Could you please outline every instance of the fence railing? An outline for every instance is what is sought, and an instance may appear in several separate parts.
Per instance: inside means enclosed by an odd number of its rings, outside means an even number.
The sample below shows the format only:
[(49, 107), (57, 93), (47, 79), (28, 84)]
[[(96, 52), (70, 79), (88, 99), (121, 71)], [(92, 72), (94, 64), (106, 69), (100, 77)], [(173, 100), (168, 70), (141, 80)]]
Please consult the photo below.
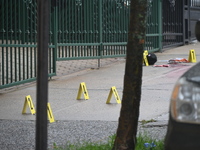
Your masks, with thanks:
[[(50, 14), (50, 24), (49, 55), (49, 76), (56, 75), (56, 61), (62, 60), (81, 59), (98, 59), (112, 57), (121, 57), (126, 55), (126, 47), (129, 22), (130, 0), (60, 0), (58, 1), (51, 1)], [(20, 0), (16, 1), (12, 0), (1, 0), (0, 3), (0, 65), (0, 89), (11, 86), (35, 80), (36, 79), (37, 53), (37, 2), (32, 0)], [(144, 49), (150, 52), (162, 51), (162, 48), (177, 45), (181, 45), (193, 39), (193, 33), (190, 29), (194, 27), (194, 21), (191, 21), (189, 17), (197, 19), (198, 18), (191, 14), (200, 13), (199, 6), (199, 2), (195, 0), (178, 0), (174, 1), (170, 0), (148, 0), (146, 35), (146, 37)]]
[[(0, 28), (0, 89), (36, 80), (37, 64), (37, 6), (36, 1), (29, 1), (21, 0), (17, 1), (9, 0), (0, 0), (0, 21), (1, 19)], [(50, 45), (49, 52), (49, 76), (56, 75), (55, 68), (55, 47)]]

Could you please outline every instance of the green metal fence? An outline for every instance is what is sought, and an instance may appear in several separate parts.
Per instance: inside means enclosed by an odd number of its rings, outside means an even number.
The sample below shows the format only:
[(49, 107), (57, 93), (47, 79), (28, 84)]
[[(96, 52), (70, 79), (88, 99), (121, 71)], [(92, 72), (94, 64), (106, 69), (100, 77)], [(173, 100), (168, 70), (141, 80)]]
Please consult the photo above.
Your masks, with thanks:
[(58, 14), (58, 50), (57, 48), (58, 56), (58, 60), (75, 59), (90, 59), (108, 57), (114, 57), (122, 55), (125, 55), (125, 47), (127, 39), (128, 26), (129, 10), (129, 5), (126, 5), (125, 2), (120, 1), (104, 0), (88, 0), (84, 1), (78, 0), (72, 1), (59, 1), (57, 6)]
[(147, 51), (152, 52), (160, 51), (162, 48), (162, 14), (162, 0), (149, 0), (148, 3), (147, 18), (146, 35), (145, 46), (145, 50), (149, 50)]
[[(58, 26), (58, 39), (57, 60), (82, 59), (92, 59), (97, 58), (116, 57), (125, 56), (126, 52), (127, 37), (129, 21), (130, 0), (87, 0), (83, 1), (79, 0), (63, 0), (58, 2), (57, 6)], [(147, 34), (145, 46), (145, 50), (152, 52), (161, 50), (161, 41), (162, 37), (161, 28), (161, 9), (162, 5), (160, 0), (156, 1), (150, 0), (148, 3), (147, 30)]]
[[(12, 0), (1, 0), (0, 5), (0, 21), (1, 19), (0, 28), (0, 89), (36, 80), (37, 60), (37, 6), (36, 1), (26, 0), (18, 0), (20, 1)], [(54, 55), (55, 46), (50, 46), (49, 51), (49, 76), (55, 75), (55, 53)]]
[[(56, 75), (56, 61), (59, 60), (82, 59), (98, 59), (112, 57), (124, 57), (126, 53), (127, 35), (129, 22), (130, 0), (61, 0), (57, 1), (51, 1), (50, 14), (51, 21), (49, 35), (50, 33), (49, 46), (49, 76)], [(0, 28), (0, 89), (11, 86), (31, 81), (36, 80), (37, 52), (37, 5), (36, 0), (0, 0), (0, 21), (1, 19)], [(145, 50), (152, 52), (161, 50), (161, 41), (162, 37), (161, 28), (161, 0), (148, 0), (147, 32), (146, 37)]]

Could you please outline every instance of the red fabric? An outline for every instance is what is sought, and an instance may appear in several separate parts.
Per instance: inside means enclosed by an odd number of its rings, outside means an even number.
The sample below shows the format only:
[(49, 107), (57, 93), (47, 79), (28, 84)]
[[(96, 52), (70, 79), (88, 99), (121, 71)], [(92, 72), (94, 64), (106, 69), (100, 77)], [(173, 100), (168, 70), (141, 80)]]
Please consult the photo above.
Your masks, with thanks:
[(169, 65), (154, 65), (154, 67), (169, 67)]
[(169, 63), (188, 63), (190, 62), (186, 59), (184, 58), (182, 59), (171, 59), (170, 58)]

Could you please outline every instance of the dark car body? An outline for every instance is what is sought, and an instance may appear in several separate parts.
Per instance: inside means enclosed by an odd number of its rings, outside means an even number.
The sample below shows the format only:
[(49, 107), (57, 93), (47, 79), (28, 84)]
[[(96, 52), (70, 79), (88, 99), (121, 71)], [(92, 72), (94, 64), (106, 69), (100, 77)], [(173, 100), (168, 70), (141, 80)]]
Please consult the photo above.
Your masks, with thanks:
[[(165, 150), (200, 150), (200, 122), (190, 123), (192, 122), (177, 121), (177, 120), (173, 118), (171, 111), (169, 111), (169, 117), (167, 133), (165, 139)], [(181, 78), (185, 77), (187, 80), (193, 84), (194, 84), (200, 88), (200, 63), (198, 63), (190, 69), (179, 78)], [(198, 108), (199, 109), (200, 111), (200, 108)]]
[[(186, 90), (186, 94), (184, 94), (184, 89), (182, 92), (183, 97), (179, 100), (179, 90), (181, 86), (179, 85), (178, 84), (178, 88), (173, 90), (172, 94), (170, 106), (169, 117), (167, 133), (165, 139), (165, 150), (200, 150), (200, 62), (199, 62), (180, 77), (179, 80), (184, 79), (186, 82), (185, 86), (190, 85), (188, 89), (193, 89), (191, 90)], [(178, 99), (180, 103), (183, 99), (184, 102), (182, 104), (185, 102), (196, 104), (195, 107), (190, 107), (193, 108), (193, 112), (189, 111), (187, 112), (192, 114), (193, 115), (188, 115), (188, 120), (178, 118), (179, 113), (177, 110), (180, 109), (181, 104), (177, 106), (174, 105), (179, 102), (175, 102), (173, 101), (177, 101), (173, 99)], [(195, 32), (196, 38), (199, 42), (200, 40), (200, 21), (196, 21)], [(199, 89), (195, 91), (197, 92), (192, 92), (194, 88)], [(184, 95), (189, 95), (187, 94), (190, 93), (189, 99), (187, 96), (184, 97)], [(173, 112), (178, 112), (177, 115)], [(179, 114), (183, 113), (179, 110), (181, 113)]]

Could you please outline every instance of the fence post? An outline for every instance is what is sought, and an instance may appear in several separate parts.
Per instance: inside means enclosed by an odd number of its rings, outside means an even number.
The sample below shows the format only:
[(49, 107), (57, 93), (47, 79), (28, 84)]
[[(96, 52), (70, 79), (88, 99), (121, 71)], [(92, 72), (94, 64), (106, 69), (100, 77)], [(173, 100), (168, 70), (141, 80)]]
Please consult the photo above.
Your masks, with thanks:
[(191, 16), (190, 17), (191, 12), (190, 14), (191, 10), (191, 0), (187, 0), (186, 6), (183, 2), (183, 10), (184, 16), (188, 16), (187, 17), (183, 17), (183, 29), (186, 29), (184, 30), (183, 31), (183, 38), (184, 44), (185, 44), (187, 40), (190, 44), (191, 40), (191, 26), (190, 22)]
[(57, 33), (58, 29), (58, 21), (57, 17), (58, 19), (57, 14), (57, 3), (58, 3), (56, 0), (54, 6), (52, 6), (54, 10), (52, 14), (53, 18), (52, 19), (52, 26), (53, 30), (52, 28), (53, 32), (52, 30), (53, 34), (53, 39), (52, 43), (53, 42), (52, 44), (54, 45), (53, 58), (53, 68), (54, 70), (52, 71), (56, 73), (56, 68), (57, 54), (57, 43), (58, 45), (57, 35), (58, 31)]
[(99, 0), (99, 44), (100, 42), (99, 50), (99, 54), (100, 58), (98, 60), (98, 67), (101, 67), (100, 60), (102, 57), (103, 45), (102, 41), (103, 43), (102, 38), (102, 32), (103, 34), (102, 29), (103, 29), (102, 26), (103, 25), (102, 20), (102, 16), (103, 18), (102, 13), (102, 0)]

